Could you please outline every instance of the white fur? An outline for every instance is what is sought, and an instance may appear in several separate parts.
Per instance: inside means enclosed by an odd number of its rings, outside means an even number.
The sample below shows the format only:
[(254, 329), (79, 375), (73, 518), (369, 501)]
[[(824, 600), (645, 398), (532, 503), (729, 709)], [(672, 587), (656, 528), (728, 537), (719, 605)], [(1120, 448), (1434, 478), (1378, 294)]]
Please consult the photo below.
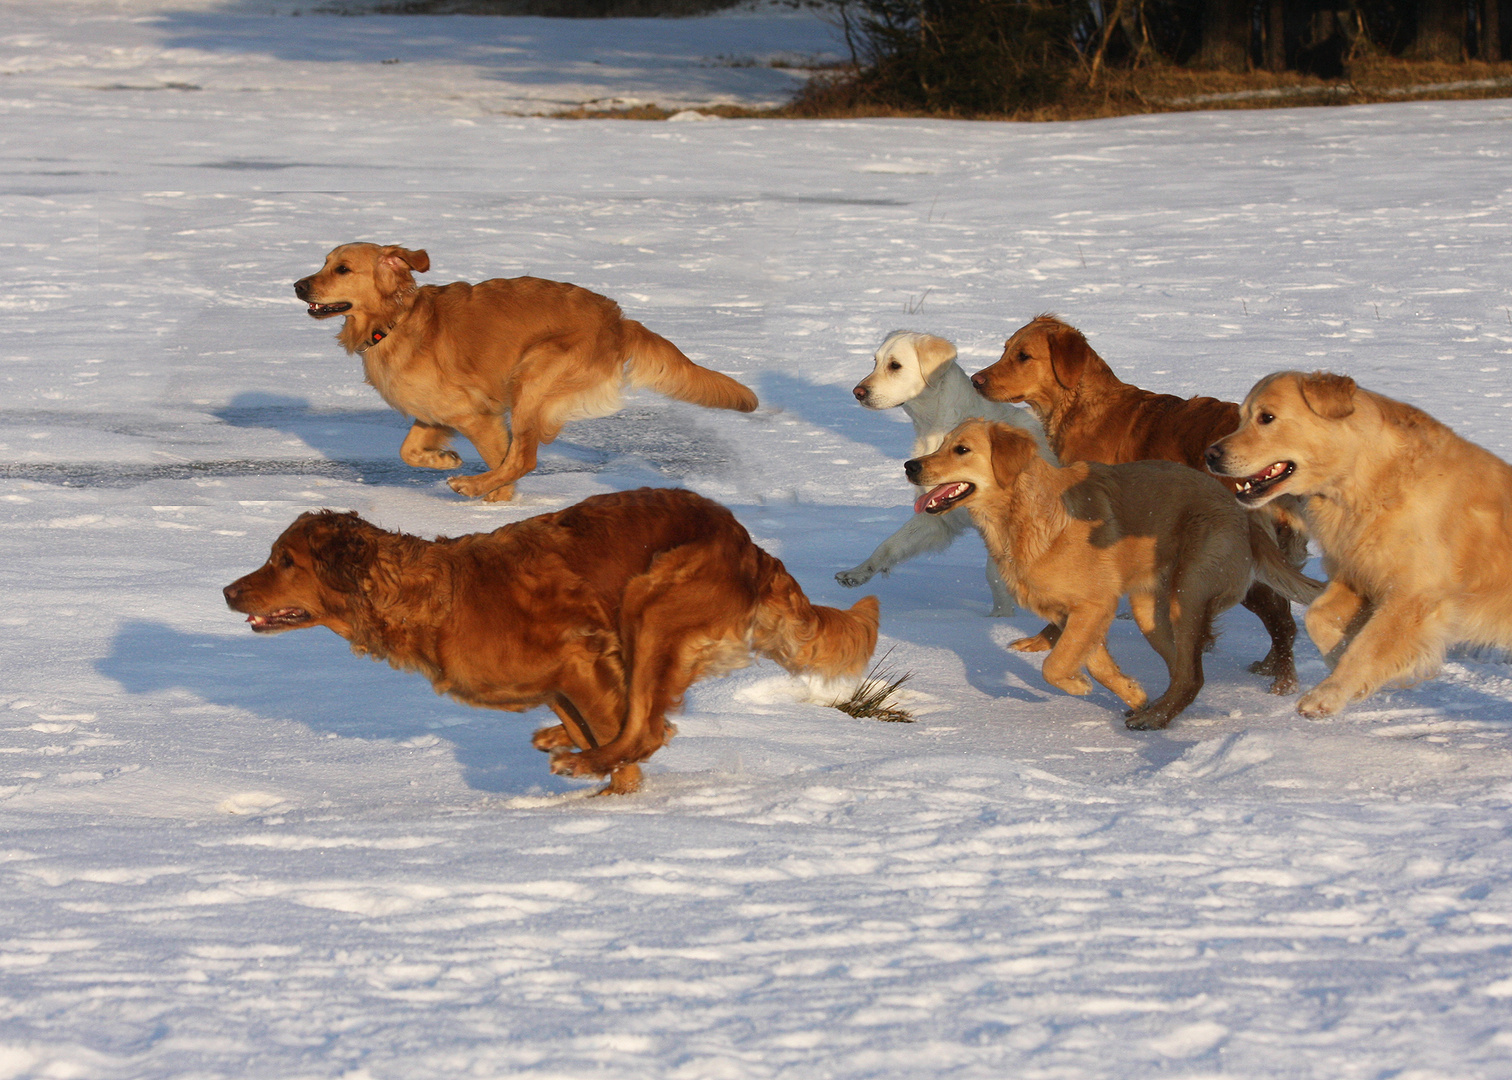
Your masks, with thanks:
[[(981, 397), (955, 359), (957, 354), (953, 343), (932, 335), (900, 331), (890, 334), (876, 352), (874, 371), (857, 385), (853, 393), (866, 408), (883, 409), (901, 406), (914, 424), (913, 458), (933, 453), (952, 429), (965, 419), (980, 418), (1008, 423), (1032, 433), (1047, 460), (1056, 463), (1040, 426), (1027, 410)], [(917, 555), (946, 548), (965, 530), (974, 527), (968, 513), (960, 508), (941, 515), (914, 514), (899, 530), (882, 542), (862, 564), (836, 574), (837, 581), (846, 586), (855, 587)], [(992, 616), (1007, 616), (1016, 611), (1012, 598), (992, 559), (986, 561), (986, 575), (993, 597)]]

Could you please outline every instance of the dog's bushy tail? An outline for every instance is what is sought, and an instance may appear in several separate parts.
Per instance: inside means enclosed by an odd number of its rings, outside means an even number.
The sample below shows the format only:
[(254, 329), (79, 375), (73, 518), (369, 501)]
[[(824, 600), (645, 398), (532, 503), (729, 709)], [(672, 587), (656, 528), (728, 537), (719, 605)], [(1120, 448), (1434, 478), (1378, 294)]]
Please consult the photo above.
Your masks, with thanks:
[(1322, 592), (1326, 585), (1302, 574), (1287, 561), (1278, 544), (1273, 522), (1265, 515), (1255, 512), (1246, 512), (1249, 519), (1249, 540), (1257, 578), (1290, 600), (1302, 604), (1309, 604)]
[(762, 551), (763, 560), (769, 562), (755, 610), (751, 634), (752, 649), (772, 659), (793, 674), (813, 673), (828, 678), (854, 677), (862, 673), (876, 647), (879, 623), (879, 603), (875, 596), (864, 597), (847, 610), (812, 604), (780, 561)]
[(757, 408), (758, 400), (751, 390), (728, 376), (700, 366), (690, 360), (671, 342), (633, 320), (625, 320), (628, 350), (627, 365), (631, 386), (648, 387), (675, 399), (707, 407), (749, 412)]

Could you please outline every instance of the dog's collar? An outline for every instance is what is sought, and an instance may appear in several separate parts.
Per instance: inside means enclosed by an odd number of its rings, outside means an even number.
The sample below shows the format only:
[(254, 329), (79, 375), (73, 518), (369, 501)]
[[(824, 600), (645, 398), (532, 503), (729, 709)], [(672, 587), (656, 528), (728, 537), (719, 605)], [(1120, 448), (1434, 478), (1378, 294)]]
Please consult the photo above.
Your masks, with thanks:
[(386, 338), (392, 331), (392, 326), (388, 331), (380, 330), (374, 330), (365, 344), (359, 347), (358, 352), (363, 353)]

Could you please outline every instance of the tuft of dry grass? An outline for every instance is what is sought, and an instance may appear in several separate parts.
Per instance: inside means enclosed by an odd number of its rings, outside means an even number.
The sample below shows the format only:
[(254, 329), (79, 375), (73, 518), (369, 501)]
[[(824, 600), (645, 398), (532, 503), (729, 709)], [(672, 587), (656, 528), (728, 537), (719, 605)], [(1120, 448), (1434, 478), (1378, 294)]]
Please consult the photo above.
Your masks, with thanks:
[(1295, 72), (1223, 72), (1156, 63), (1134, 68), (1104, 69), (1095, 88), (1084, 79), (1072, 79), (1056, 101), (1001, 114), (932, 113), (883, 106), (869, 100), (853, 69), (817, 74), (790, 104), (769, 115), (809, 119), (896, 117), (1028, 121), (1061, 121), (1168, 112), (1359, 104), (1424, 100), (1455, 100), (1512, 97), (1512, 61), (1449, 63), (1366, 56), (1352, 62), (1341, 79), (1324, 79)]
[(832, 702), (831, 706), (853, 717), (875, 719), (886, 722), (913, 723), (915, 718), (907, 711), (891, 702), (896, 692), (912, 678), (912, 672), (899, 673), (884, 666), (891, 650), (888, 651), (858, 684), (849, 697)]

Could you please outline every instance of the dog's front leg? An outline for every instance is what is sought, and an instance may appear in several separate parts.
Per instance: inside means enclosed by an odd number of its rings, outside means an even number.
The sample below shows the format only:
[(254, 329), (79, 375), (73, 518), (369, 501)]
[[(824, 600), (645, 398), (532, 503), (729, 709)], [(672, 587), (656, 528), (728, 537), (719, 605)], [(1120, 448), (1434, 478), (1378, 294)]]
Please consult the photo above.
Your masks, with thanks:
[(416, 420), (407, 434), (400, 448), (400, 456), (405, 463), (415, 467), (445, 470), (457, 468), (462, 465), (462, 459), (456, 452), (447, 448), (449, 441), (455, 433), (454, 429), (441, 425), (431, 424)]
[(887, 573), (898, 564), (925, 552), (942, 550), (950, 545), (969, 523), (963, 511), (953, 511), (943, 515), (916, 513), (894, 533), (881, 543), (863, 563), (835, 574), (837, 582), (848, 587), (856, 587), (865, 583), (878, 572)]
[[(1420, 677), (1441, 665), (1447, 642), (1449, 618), (1444, 605), (1421, 597), (1388, 598), (1372, 609), (1356, 634), (1345, 644), (1343, 653), (1330, 676), (1299, 699), (1296, 711), (1309, 718), (1332, 715), (1354, 700), (1364, 698), (1392, 680)], [(1312, 633), (1311, 610), (1308, 629)]]
[(510, 501), (514, 493), (514, 481), (535, 465), (534, 445), (531, 446), (529, 467), (516, 471), (510, 468), (509, 458), (517, 441), (502, 416), (481, 415), (464, 424), (459, 424), (458, 429), (474, 446), (488, 467), (488, 471), (470, 476), (454, 477), (448, 480), (449, 486), (457, 493), (472, 497), (482, 497), (491, 502)]
[(1336, 666), (1348, 642), (1358, 633), (1370, 615), (1370, 606), (1367, 600), (1335, 576), (1305, 612), (1304, 621), (1309, 636), (1331, 668)]
[(1072, 609), (1061, 626), (1060, 636), (1043, 663), (1042, 674), (1046, 681), (1069, 694), (1085, 695), (1091, 692), (1091, 683), (1082, 672), (1093, 652), (1104, 645), (1106, 635), (1116, 612), (1116, 602), (1110, 606), (1085, 605)]

